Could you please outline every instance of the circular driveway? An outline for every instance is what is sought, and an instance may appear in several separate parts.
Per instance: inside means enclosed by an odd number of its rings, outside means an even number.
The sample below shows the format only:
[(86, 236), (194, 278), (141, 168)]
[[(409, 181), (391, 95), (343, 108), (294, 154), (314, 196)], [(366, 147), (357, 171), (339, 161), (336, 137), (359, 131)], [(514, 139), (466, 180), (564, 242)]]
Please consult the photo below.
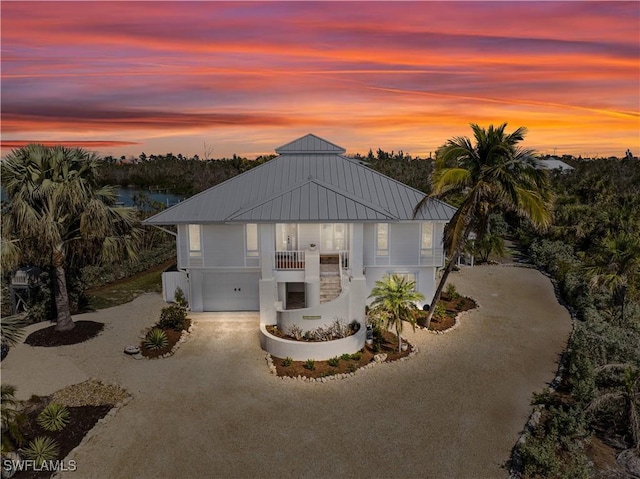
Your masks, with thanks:
[[(61, 474), (63, 478), (252, 478), (289, 477), (330, 478), (344, 477), (469, 478), (504, 478), (509, 474), (503, 467), (529, 415), (531, 395), (551, 382), (572, 327), (568, 312), (556, 302), (551, 282), (536, 270), (495, 266), (465, 268), (449, 277), (460, 293), (473, 297), (482, 306), (465, 316), (458, 328), (443, 336), (407, 329), (405, 336), (421, 350), (413, 359), (359, 371), (353, 378), (322, 383), (284, 381), (269, 374), (264, 353), (259, 346), (257, 314), (206, 317), (196, 315), (195, 332), (173, 358), (138, 362), (122, 354), (122, 347), (136, 340), (140, 327), (153, 323), (163, 305), (158, 295), (145, 295), (128, 304), (81, 317), (108, 323), (104, 334), (87, 343), (50, 350), (20, 346), (2, 363), (4, 381), (14, 385), (27, 396), (36, 391), (43, 395), (89, 376), (122, 385), (134, 398), (75, 453), (78, 471)], [(57, 378), (43, 384), (36, 376)]]

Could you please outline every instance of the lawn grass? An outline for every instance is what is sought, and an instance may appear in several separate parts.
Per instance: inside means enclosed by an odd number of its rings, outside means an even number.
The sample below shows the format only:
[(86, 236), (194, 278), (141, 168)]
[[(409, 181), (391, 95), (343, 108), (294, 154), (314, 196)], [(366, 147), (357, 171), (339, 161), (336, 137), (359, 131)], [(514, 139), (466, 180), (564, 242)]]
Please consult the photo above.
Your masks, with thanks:
[(131, 277), (120, 280), (98, 287), (87, 290), (86, 293), (89, 299), (89, 304), (91, 309), (103, 309), (123, 304), (131, 301), (141, 294), (152, 292), (162, 292), (162, 287), (161, 276), (163, 271), (176, 261), (172, 259), (167, 262)]

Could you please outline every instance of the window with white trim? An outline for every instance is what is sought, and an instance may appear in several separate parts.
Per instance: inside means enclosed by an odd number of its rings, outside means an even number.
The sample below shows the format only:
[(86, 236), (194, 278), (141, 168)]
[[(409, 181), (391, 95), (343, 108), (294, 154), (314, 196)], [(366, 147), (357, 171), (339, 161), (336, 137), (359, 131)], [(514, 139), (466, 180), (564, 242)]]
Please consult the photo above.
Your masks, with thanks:
[(189, 256), (191, 258), (202, 258), (201, 237), (201, 225), (197, 224), (188, 224)]
[(433, 254), (433, 240), (434, 224), (431, 222), (426, 222), (421, 224), (421, 256), (428, 256)]
[(389, 223), (376, 223), (376, 256), (388, 256), (389, 252), (388, 242), (389, 234)]
[(258, 224), (246, 224), (245, 228), (246, 244), (246, 257), (255, 257), (259, 256), (258, 239)]

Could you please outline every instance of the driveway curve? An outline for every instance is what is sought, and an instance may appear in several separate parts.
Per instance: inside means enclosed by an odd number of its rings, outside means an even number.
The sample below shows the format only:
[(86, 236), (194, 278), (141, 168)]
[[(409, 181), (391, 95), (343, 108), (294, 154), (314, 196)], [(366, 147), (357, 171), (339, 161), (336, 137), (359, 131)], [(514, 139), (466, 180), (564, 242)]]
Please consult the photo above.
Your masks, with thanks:
[(197, 319), (194, 334), (171, 359), (134, 361), (121, 353), (126, 334), (139, 334), (141, 313), (155, 319), (162, 304), (158, 295), (146, 295), (129, 304), (82, 317), (108, 323), (104, 334), (85, 344), (57, 348), (52, 363), (58, 372), (39, 362), (40, 348), (19, 347), (2, 363), (3, 379), (30, 394), (43, 385), (28, 378), (28, 368), (40, 364), (39, 374), (57, 378), (56, 390), (85, 376), (119, 383), (133, 394), (134, 398), (74, 454), (78, 471), (61, 474), (62, 478), (264, 478), (277, 477), (334, 478), (338, 477), (475, 478), (504, 478), (508, 475), (503, 466), (529, 415), (531, 395), (551, 382), (572, 327), (569, 314), (556, 300), (550, 281), (536, 270), (510, 267), (485, 266), (464, 269), (450, 277), (460, 293), (476, 298), (481, 307), (463, 317), (459, 328), (441, 336), (418, 330), (405, 336), (421, 350), (413, 359), (360, 371), (355, 377), (323, 384), (281, 380), (268, 374), (264, 352), (259, 348), (257, 315), (231, 315), (213, 320)]

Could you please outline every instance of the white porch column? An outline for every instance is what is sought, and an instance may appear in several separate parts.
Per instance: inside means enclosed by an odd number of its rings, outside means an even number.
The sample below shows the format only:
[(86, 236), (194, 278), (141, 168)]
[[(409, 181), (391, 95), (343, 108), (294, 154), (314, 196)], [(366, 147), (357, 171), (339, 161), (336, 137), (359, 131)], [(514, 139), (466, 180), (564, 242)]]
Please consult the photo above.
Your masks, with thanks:
[(320, 304), (320, 258), (319, 251), (306, 250), (305, 253), (305, 291), (306, 307), (313, 307)]
[(349, 237), (349, 259), (352, 278), (363, 278), (363, 268), (364, 260), (363, 262), (364, 250), (364, 232), (362, 223), (351, 223), (351, 231)]
[(277, 292), (277, 284), (273, 274), (274, 266), (275, 240), (275, 224), (258, 224), (259, 244), (261, 268), (261, 278), (259, 282), (260, 316), (260, 324), (276, 324), (277, 318), (276, 312)]
[(273, 277), (275, 246), (275, 224), (258, 224), (259, 244), (261, 268), (261, 279), (268, 279)]

